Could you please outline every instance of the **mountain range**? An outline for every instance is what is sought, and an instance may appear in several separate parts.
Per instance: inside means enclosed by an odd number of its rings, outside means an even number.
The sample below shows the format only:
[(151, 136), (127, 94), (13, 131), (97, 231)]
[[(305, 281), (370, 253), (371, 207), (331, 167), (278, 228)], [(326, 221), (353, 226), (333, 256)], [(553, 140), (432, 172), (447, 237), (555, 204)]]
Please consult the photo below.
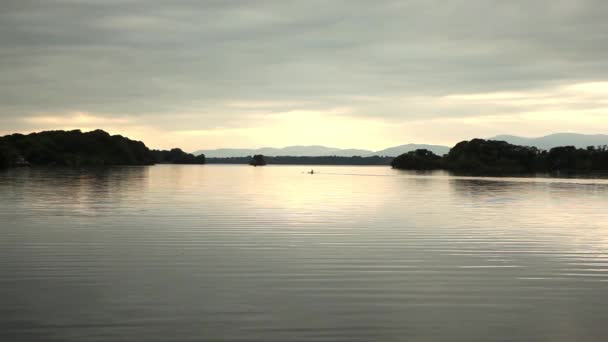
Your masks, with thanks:
[[(206, 157), (213, 158), (240, 157), (251, 156), (257, 154), (261, 154), (267, 156), (343, 156), (347, 157), (356, 156), (366, 157), (375, 155), (393, 157), (418, 149), (427, 149), (438, 155), (448, 154), (450, 146), (419, 144), (405, 144), (376, 151), (361, 149), (345, 149), (322, 146), (318, 145), (306, 146), (290, 146), (282, 148), (274, 148), (268, 147), (256, 149), (224, 149), (200, 150), (193, 153), (196, 155), (205, 154)], [(555, 134), (533, 138), (510, 135), (500, 135), (489, 138), (491, 140), (499, 140), (508, 142), (515, 145), (532, 146), (546, 150), (550, 149), (554, 147), (571, 145), (580, 148), (585, 148), (588, 146), (597, 146), (608, 145), (608, 135), (599, 134), (593, 135), (570, 133), (557, 133)]]
[(548, 150), (555, 147), (564, 146), (574, 146), (578, 148), (585, 148), (589, 146), (599, 146), (608, 145), (608, 135), (599, 134), (593, 135), (570, 133), (557, 133), (549, 135), (535, 138), (532, 138), (509, 135), (501, 135), (490, 138), (490, 140), (501, 140), (516, 145), (529, 146), (533, 146), (544, 150)]
[(257, 154), (261, 154), (267, 156), (341, 156), (345, 157), (358, 156), (364, 157), (377, 155), (384, 156), (395, 157), (404, 153), (418, 149), (428, 149), (436, 154), (441, 155), (448, 153), (450, 148), (446, 146), (436, 145), (414, 144), (403, 145), (392, 147), (378, 151), (359, 149), (342, 149), (317, 145), (307, 146), (290, 146), (282, 148), (272, 148), (268, 147), (256, 149), (226, 149), (200, 150), (193, 153), (196, 155), (204, 154), (209, 158), (218, 158), (251, 156)]

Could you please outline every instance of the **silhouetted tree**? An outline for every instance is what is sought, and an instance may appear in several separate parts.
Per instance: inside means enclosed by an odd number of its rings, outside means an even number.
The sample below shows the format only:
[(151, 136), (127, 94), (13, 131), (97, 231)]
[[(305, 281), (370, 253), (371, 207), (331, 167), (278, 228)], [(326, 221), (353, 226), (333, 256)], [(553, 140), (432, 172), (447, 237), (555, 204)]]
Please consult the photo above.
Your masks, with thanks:
[(417, 149), (417, 150), (408, 152), (401, 155), (397, 157), (391, 162), (391, 167), (401, 169), (424, 170), (428, 170), (439, 169), (442, 167), (441, 162), (442, 158), (436, 155), (432, 152), (426, 149)]
[(26, 135), (16, 134), (0, 137), (0, 146), (4, 146), (0, 159), (9, 161), (1, 161), (2, 165), (11, 164), (17, 157), (23, 158), (24, 162), (34, 165), (96, 166), (105, 165), (149, 165), (158, 162), (201, 164), (205, 162), (204, 155), (195, 157), (178, 149), (174, 149), (170, 151), (150, 151), (143, 142), (135, 141), (119, 135), (111, 135), (104, 131), (98, 130), (84, 133), (79, 130), (71, 131), (48, 131)]
[[(271, 157), (265, 156), (264, 158), (267, 164), (303, 165), (389, 165), (393, 159), (393, 157), (376, 156), (364, 157), (355, 156), (351, 157), (335, 156), (281, 156)], [(250, 164), (252, 157), (226, 157), (224, 158), (207, 158), (205, 162), (216, 164)]]
[(605, 146), (589, 147), (586, 149), (578, 149), (572, 146), (555, 147), (544, 155), (544, 160), (547, 170), (554, 172), (597, 172), (601, 171), (604, 172), (608, 171), (608, 150)]
[(250, 165), (257, 166), (261, 166), (266, 165), (266, 162), (264, 156), (259, 154), (260, 155), (254, 155), (250, 162)]
[(10, 166), (10, 159), (8, 149), (7, 150), (4, 146), (0, 146), (0, 168), (6, 168)]
[(405, 169), (420, 169), (443, 168), (451, 171), (482, 175), (501, 174), (514, 174), (544, 172), (591, 172), (608, 171), (608, 149), (601, 147), (588, 147), (584, 149), (578, 149), (572, 146), (557, 147), (547, 151), (541, 151), (534, 147), (519, 146), (500, 141), (474, 139), (470, 141), (464, 141), (455, 145), (446, 156), (438, 159), (424, 151), (414, 151), (397, 157), (392, 163), (393, 167)]
[(153, 150), (151, 151), (153, 156), (156, 163), (161, 163), (184, 164), (206, 164), (206, 159), (204, 154), (197, 156), (185, 152), (178, 148), (176, 148), (169, 151)]
[(534, 172), (537, 167), (537, 156), (539, 152), (538, 148), (513, 145), (503, 141), (499, 141), (478, 139), (474, 139), (470, 141), (464, 141), (457, 144), (452, 148), (445, 158), (444, 166), (450, 170), (471, 173), (487, 174), (500, 173), (519, 173)]

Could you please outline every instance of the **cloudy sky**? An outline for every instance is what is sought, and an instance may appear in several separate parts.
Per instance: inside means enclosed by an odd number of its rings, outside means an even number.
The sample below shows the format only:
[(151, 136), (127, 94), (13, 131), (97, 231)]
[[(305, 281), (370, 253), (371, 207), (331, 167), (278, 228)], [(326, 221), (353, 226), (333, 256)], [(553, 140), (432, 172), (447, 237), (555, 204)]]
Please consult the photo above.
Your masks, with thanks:
[(450, 144), (473, 137), (488, 137), (502, 133), (533, 136), (556, 132), (608, 133), (608, 0), (513, 0), (285, 1), (228, 0), (210, 1), (180, 0), (0, 0), (0, 134), (55, 129), (102, 129), (142, 140), (152, 147), (167, 148), (177, 146), (190, 150), (224, 147), (249, 147), (321, 144), (330, 146), (375, 149), (412, 142)]

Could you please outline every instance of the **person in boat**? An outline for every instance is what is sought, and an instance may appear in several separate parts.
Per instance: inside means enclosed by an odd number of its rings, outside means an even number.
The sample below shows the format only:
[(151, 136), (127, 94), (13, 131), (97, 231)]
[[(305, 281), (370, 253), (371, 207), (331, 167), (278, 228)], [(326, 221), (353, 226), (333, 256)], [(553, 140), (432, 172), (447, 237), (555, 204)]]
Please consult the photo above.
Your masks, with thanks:
[(309, 173), (310, 174), (314, 174), (314, 170), (312, 168)]

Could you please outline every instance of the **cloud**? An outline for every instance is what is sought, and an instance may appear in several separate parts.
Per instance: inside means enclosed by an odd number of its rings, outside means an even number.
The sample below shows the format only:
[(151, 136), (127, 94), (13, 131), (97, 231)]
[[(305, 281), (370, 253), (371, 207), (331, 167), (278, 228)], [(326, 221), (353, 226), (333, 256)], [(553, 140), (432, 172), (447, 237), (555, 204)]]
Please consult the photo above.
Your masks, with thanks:
[[(524, 113), (539, 111), (561, 111), (574, 116), (576, 111), (601, 112), (608, 67), (608, 3), (600, 0), (574, 1), (556, 0), (549, 7), (545, 1), (516, 0), (392, 1), (194, 1), (126, 0), (122, 1), (64, 0), (4, 0), (0, 6), (0, 121), (5, 131), (32, 128), (35, 122), (21, 119), (51, 112), (69, 121), (75, 111), (109, 119), (126, 118), (132, 124), (166, 132), (188, 130), (230, 130), (273, 125), (273, 115), (296, 111), (323, 113), (327, 119), (314, 122), (331, 126), (334, 108), (352, 108), (339, 116), (359, 122), (373, 120), (380, 125), (414, 125), (422, 121), (487, 117), (486, 121), (504, 115), (525, 121)], [(512, 129), (526, 131), (525, 123)], [(599, 120), (600, 127), (607, 128), (608, 122)]]
[(97, 117), (87, 113), (72, 113), (68, 115), (42, 115), (25, 117), (23, 120), (27, 123), (35, 125), (53, 125), (68, 126), (73, 125), (77, 127), (84, 125), (96, 125), (119, 124), (128, 124), (130, 120), (122, 118), (115, 118)]

